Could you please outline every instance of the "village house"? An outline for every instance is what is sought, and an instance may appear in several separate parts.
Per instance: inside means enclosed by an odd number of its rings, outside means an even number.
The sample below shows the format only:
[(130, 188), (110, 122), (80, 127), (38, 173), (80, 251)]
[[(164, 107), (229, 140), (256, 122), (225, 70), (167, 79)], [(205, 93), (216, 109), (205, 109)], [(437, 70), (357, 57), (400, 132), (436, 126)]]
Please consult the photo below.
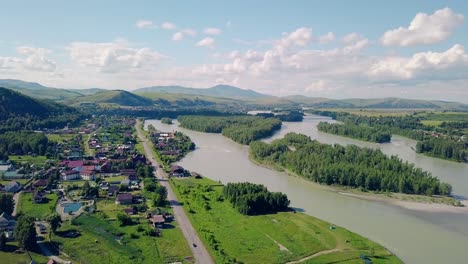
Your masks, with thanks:
[(165, 219), (163, 215), (153, 215), (150, 219), (150, 221), (153, 227), (156, 228), (162, 228), (165, 222)]
[(5, 235), (7, 239), (13, 239), (14, 237), (14, 230), (16, 223), (16, 221), (9, 215), (5, 212), (3, 212), (0, 216), (0, 232), (3, 232)]
[(46, 193), (43, 191), (36, 191), (35, 193), (34, 191), (33, 197), (34, 203), (41, 203), (45, 202), (46, 198)]
[(175, 176), (179, 177), (184, 176), (185, 171), (183, 167), (178, 165), (174, 165), (172, 166), (171, 167), (171, 174), (169, 175), (174, 176)]
[(79, 172), (80, 176), (83, 180), (95, 180), (96, 178), (96, 170), (95, 166), (83, 166), (83, 169)]
[(19, 182), (15, 181), (10, 181), (5, 185), (4, 190), (5, 192), (9, 192), (14, 193), (20, 190), (22, 186)]
[(133, 203), (133, 198), (132, 194), (128, 193), (119, 193), (115, 201), (116, 204), (123, 205), (128, 205)]
[(37, 180), (31, 185), (35, 188), (44, 187), (48, 185), (49, 181), (48, 179), (39, 179)]
[(81, 179), (80, 172), (75, 170), (71, 170), (67, 171), (63, 171), (61, 172), (61, 176), (62, 180), (66, 181), (73, 180)]

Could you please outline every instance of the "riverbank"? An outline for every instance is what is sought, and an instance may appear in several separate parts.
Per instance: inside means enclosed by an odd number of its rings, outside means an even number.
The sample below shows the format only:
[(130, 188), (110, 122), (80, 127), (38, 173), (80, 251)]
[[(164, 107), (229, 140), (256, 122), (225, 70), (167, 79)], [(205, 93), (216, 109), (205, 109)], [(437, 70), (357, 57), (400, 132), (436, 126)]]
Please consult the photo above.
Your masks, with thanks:
[(345, 229), (305, 214), (293, 211), (274, 214), (251, 216), (241, 215), (222, 195), (223, 185), (206, 178), (201, 179), (187, 178), (172, 178), (170, 182), (176, 192), (178, 199), (183, 203), (183, 207), (203, 241), (208, 247), (210, 253), (217, 262), (241, 261), (247, 263), (284, 263), (288, 262), (299, 263), (303, 262), (312, 263), (351, 261), (359, 261), (361, 254), (368, 256), (375, 263), (402, 263), (397, 257), (380, 245)]
[(367, 200), (383, 202), (401, 207), (406, 209), (430, 212), (443, 212), (468, 213), (468, 201), (464, 200), (460, 201), (452, 197), (441, 197), (418, 195), (414, 195), (398, 193), (389, 193), (367, 192), (343, 186), (335, 185), (322, 185), (312, 181), (309, 181), (305, 178), (278, 165), (259, 161), (255, 159), (250, 155), (249, 156), (250, 161), (257, 165), (265, 168), (283, 172), (290, 176), (296, 177), (307, 181), (320, 188), (337, 193)]

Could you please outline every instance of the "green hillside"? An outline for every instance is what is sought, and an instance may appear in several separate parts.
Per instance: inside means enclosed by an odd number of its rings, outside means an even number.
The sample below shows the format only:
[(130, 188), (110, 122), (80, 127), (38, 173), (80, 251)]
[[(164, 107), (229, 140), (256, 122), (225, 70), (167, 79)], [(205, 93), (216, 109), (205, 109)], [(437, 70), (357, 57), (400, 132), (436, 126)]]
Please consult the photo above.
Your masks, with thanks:
[(209, 88), (192, 88), (177, 86), (157, 86), (142, 88), (134, 90), (135, 93), (149, 93), (147, 92), (160, 93), (183, 94), (204, 96), (225, 98), (232, 99), (256, 99), (270, 97), (272, 96), (263, 94), (250, 90), (247, 90), (231, 86), (225, 85), (219, 85)]
[(62, 101), (63, 103), (80, 106), (83, 103), (108, 104), (115, 104), (121, 106), (130, 106), (128, 107), (137, 106), (150, 106), (154, 105), (153, 100), (125, 91), (121, 90), (104, 90), (91, 95), (74, 98), (67, 99)]
[(0, 132), (11, 130), (29, 130), (48, 127), (53, 127), (66, 125), (67, 123), (76, 121), (83, 115), (76, 110), (76, 109), (47, 100), (35, 99), (12, 90), (4, 88), (0, 88)]

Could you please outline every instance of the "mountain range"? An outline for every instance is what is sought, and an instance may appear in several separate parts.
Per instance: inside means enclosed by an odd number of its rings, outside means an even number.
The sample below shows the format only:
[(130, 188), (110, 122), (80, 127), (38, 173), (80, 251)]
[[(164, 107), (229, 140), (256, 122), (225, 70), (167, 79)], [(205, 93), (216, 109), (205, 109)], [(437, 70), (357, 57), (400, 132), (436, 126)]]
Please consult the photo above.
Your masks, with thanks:
[(146, 106), (159, 105), (206, 106), (215, 104), (277, 106), (299, 106), (321, 108), (402, 108), (452, 110), (468, 111), (468, 105), (462, 103), (433, 100), (419, 100), (398, 98), (394, 97), (369, 99), (332, 99), (320, 97), (310, 97), (299, 95), (280, 97), (263, 94), (253, 91), (227, 85), (219, 85), (208, 88), (194, 88), (178, 86), (155, 86), (136, 89), (132, 91), (114, 90), (109, 90), (97, 88), (83, 89), (63, 89), (44, 86), (38, 83), (9, 79), (0, 79), (0, 87), (7, 88), (35, 98), (48, 99), (68, 105), (73, 105), (77, 106), (83, 103), (110, 104), (132, 107), (137, 106)]

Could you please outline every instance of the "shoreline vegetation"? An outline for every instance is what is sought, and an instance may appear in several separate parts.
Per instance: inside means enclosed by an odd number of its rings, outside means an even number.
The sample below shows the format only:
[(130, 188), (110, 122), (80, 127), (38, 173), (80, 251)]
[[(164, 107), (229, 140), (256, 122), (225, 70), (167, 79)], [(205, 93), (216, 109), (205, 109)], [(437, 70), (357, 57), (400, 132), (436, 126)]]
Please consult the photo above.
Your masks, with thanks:
[[(229, 189), (225, 190), (226, 186), (206, 178), (199, 179), (191, 178), (171, 178), (169, 183), (173, 186), (179, 200), (194, 226), (216, 262), (226, 263), (325, 263), (347, 261), (353, 261), (357, 263), (365, 258), (375, 263), (403, 263), (397, 257), (380, 245), (357, 234), (335, 225), (300, 212), (291, 211), (254, 215), (243, 215), (241, 210), (231, 202), (233, 197), (226, 197), (225, 195), (233, 192), (239, 194), (238, 190), (234, 191), (231, 184)], [(245, 186), (246, 183), (241, 183), (236, 186)], [(268, 190), (259, 188), (263, 192)]]
[(419, 195), (412, 195), (399, 193), (385, 192), (375, 192), (356, 189), (338, 185), (323, 185), (309, 180), (299, 175), (276, 164), (259, 162), (250, 155), (249, 156), (250, 161), (259, 166), (285, 173), (290, 176), (299, 178), (321, 189), (341, 194), (372, 201), (378, 201), (409, 209), (424, 211), (437, 211), (460, 212), (467, 210), (468, 212), (468, 200), (458, 200), (452, 197), (431, 196)]
[[(282, 139), (276, 140), (269, 144), (262, 142), (251, 143), (249, 154), (250, 159), (257, 164), (303, 178), (321, 185), (331, 186), (339, 190), (350, 190), (364, 194), (402, 200), (426, 203), (439, 203), (454, 206), (463, 206), (463, 203), (450, 196), (451, 186), (445, 183), (441, 183), (438, 179), (423, 171), (403, 162), (395, 157), (389, 158), (377, 150), (364, 149), (353, 146), (344, 147), (338, 146), (331, 146), (313, 141), (304, 135), (289, 133)], [(346, 167), (350, 157), (346, 155), (346, 151), (353, 151), (353, 155), (360, 159), (359, 170), (350, 170), (343, 174), (337, 166), (329, 166), (320, 162), (305, 162), (305, 159), (314, 159), (314, 155), (321, 160), (327, 160), (327, 156), (319, 157), (317, 152), (324, 153), (340, 152), (337, 156), (345, 160), (335, 160), (334, 163), (339, 163), (341, 168)], [(382, 166), (375, 170), (371, 168), (364, 162), (366, 155), (372, 158), (373, 166)], [(389, 173), (388, 167), (397, 168), (400, 172)], [(307, 167), (307, 164), (315, 164), (316, 167)], [(375, 153), (366, 153), (370, 151)], [(314, 148), (313, 152), (310, 148)]]
[(454, 113), (450, 112), (438, 113), (416, 113), (399, 116), (371, 115), (335, 111), (307, 110), (311, 113), (329, 117), (338, 121), (344, 122), (344, 124), (319, 124), (317, 129), (324, 132), (371, 142), (382, 143), (391, 141), (379, 142), (377, 135), (393, 134), (402, 136), (417, 140), (416, 152), (432, 157), (464, 163), (468, 162), (468, 142), (466, 136), (468, 133), (468, 122), (464, 121), (468, 118), (468, 113)]
[(224, 136), (229, 138), (238, 143), (248, 145), (253, 141), (270, 136), (276, 131), (281, 128), (282, 122), (276, 118), (266, 118), (258, 116), (251, 116), (248, 115), (244, 116), (179, 116), (178, 119), (180, 126), (192, 130), (208, 133), (220, 133)]

